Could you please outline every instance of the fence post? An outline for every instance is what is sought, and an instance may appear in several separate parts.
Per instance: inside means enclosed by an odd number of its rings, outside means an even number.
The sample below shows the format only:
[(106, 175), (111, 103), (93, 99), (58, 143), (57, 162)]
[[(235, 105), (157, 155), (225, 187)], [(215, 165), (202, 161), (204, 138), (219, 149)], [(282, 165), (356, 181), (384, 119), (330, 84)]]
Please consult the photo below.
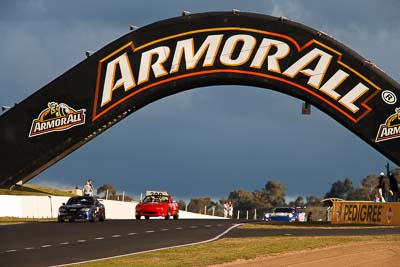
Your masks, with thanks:
[(53, 218), (53, 210), (52, 203), (52, 199), (51, 195), (48, 196), (50, 200), (50, 218)]

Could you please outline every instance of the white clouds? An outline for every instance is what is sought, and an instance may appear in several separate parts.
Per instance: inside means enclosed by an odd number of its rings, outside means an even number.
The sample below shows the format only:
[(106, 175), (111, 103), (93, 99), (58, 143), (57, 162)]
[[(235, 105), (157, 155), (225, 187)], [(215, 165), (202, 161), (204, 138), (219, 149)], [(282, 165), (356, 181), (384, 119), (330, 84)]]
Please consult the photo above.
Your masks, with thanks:
[[(307, 8), (302, 1), (291, 0), (289, 1), (267, 1), (272, 3), (272, 9), (270, 15), (278, 17), (284, 16), (291, 20), (295, 20), (295, 18), (301, 18), (305, 16), (308, 12), (307, 13)], [(268, 11), (268, 10), (266, 12), (270, 13)]]

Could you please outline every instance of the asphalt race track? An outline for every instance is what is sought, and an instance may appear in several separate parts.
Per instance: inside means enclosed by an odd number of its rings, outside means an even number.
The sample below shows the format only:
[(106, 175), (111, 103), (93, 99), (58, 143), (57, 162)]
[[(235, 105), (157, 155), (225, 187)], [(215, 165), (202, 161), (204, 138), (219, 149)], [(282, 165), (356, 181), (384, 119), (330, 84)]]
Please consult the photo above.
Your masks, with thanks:
[(149, 250), (198, 242), (211, 239), (219, 235), (234, 224), (231, 220), (225, 220), (107, 220), (103, 222), (90, 223), (86, 222), (64, 223), (50, 222), (17, 224), (0, 226), (0, 266), (47, 266), (71, 263)]
[[(29, 223), (0, 226), (0, 266), (48, 266), (72, 263), (156, 249), (193, 243), (212, 239), (234, 226), (237, 221), (221, 220), (108, 220), (103, 223), (89, 223), (85, 222), (65, 223), (48, 222), (44, 223)], [(381, 228), (376, 228), (292, 228), (256, 229), (233, 229), (226, 234), (224, 238), (266, 236), (312, 236), (335, 235), (367, 235), (400, 234), (400, 228)]]

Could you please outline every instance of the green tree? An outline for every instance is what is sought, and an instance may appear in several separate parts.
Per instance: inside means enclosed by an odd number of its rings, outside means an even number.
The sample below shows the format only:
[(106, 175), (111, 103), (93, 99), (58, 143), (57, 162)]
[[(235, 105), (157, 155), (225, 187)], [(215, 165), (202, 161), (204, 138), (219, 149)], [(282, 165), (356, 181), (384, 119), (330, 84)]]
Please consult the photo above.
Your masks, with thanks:
[(282, 183), (278, 181), (268, 181), (265, 187), (263, 192), (266, 202), (270, 204), (272, 207), (281, 206), (285, 205), (285, 185)]
[(97, 191), (97, 195), (102, 198), (105, 198), (108, 190), (108, 199), (114, 199), (116, 195), (116, 190), (113, 185), (109, 184), (104, 184), (104, 185), (98, 188)]
[(347, 199), (348, 194), (352, 192), (354, 190), (353, 185), (353, 184), (350, 178), (346, 178), (343, 182), (339, 180), (332, 184), (330, 191), (325, 194), (325, 198), (336, 198)]
[(179, 199), (178, 204), (180, 210), (185, 210), (186, 206), (186, 202), (184, 200), (180, 200)]
[(307, 196), (306, 199), (306, 204), (307, 208), (309, 206), (320, 206), (322, 205), (321, 202), (322, 199), (318, 197), (314, 196)]
[(289, 206), (299, 207), (303, 207), (305, 204), (304, 198), (302, 196), (298, 196), (294, 201), (289, 202)]
[(240, 209), (238, 210), (248, 210), (254, 208), (254, 197), (253, 193), (242, 189), (232, 191), (227, 199), (233, 202), (234, 210)]
[(189, 204), (188, 205), (188, 211), (198, 213), (204, 213), (204, 208), (205, 206), (207, 210), (212, 206), (212, 202), (210, 197), (201, 197), (199, 198), (192, 198)]

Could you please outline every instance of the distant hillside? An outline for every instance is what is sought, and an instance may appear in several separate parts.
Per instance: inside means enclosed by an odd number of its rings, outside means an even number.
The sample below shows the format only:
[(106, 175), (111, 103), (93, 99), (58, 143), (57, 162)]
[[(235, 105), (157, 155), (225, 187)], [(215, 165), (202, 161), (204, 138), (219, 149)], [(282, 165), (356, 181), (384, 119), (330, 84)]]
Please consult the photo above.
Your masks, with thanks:
[(35, 185), (27, 184), (28, 185), (19, 186), (12, 190), (6, 189), (0, 189), (0, 195), (33, 195), (38, 196), (42, 195), (44, 196), (48, 195), (61, 196), (73, 196), (75, 195), (70, 192), (66, 191), (47, 187), (39, 185)]

